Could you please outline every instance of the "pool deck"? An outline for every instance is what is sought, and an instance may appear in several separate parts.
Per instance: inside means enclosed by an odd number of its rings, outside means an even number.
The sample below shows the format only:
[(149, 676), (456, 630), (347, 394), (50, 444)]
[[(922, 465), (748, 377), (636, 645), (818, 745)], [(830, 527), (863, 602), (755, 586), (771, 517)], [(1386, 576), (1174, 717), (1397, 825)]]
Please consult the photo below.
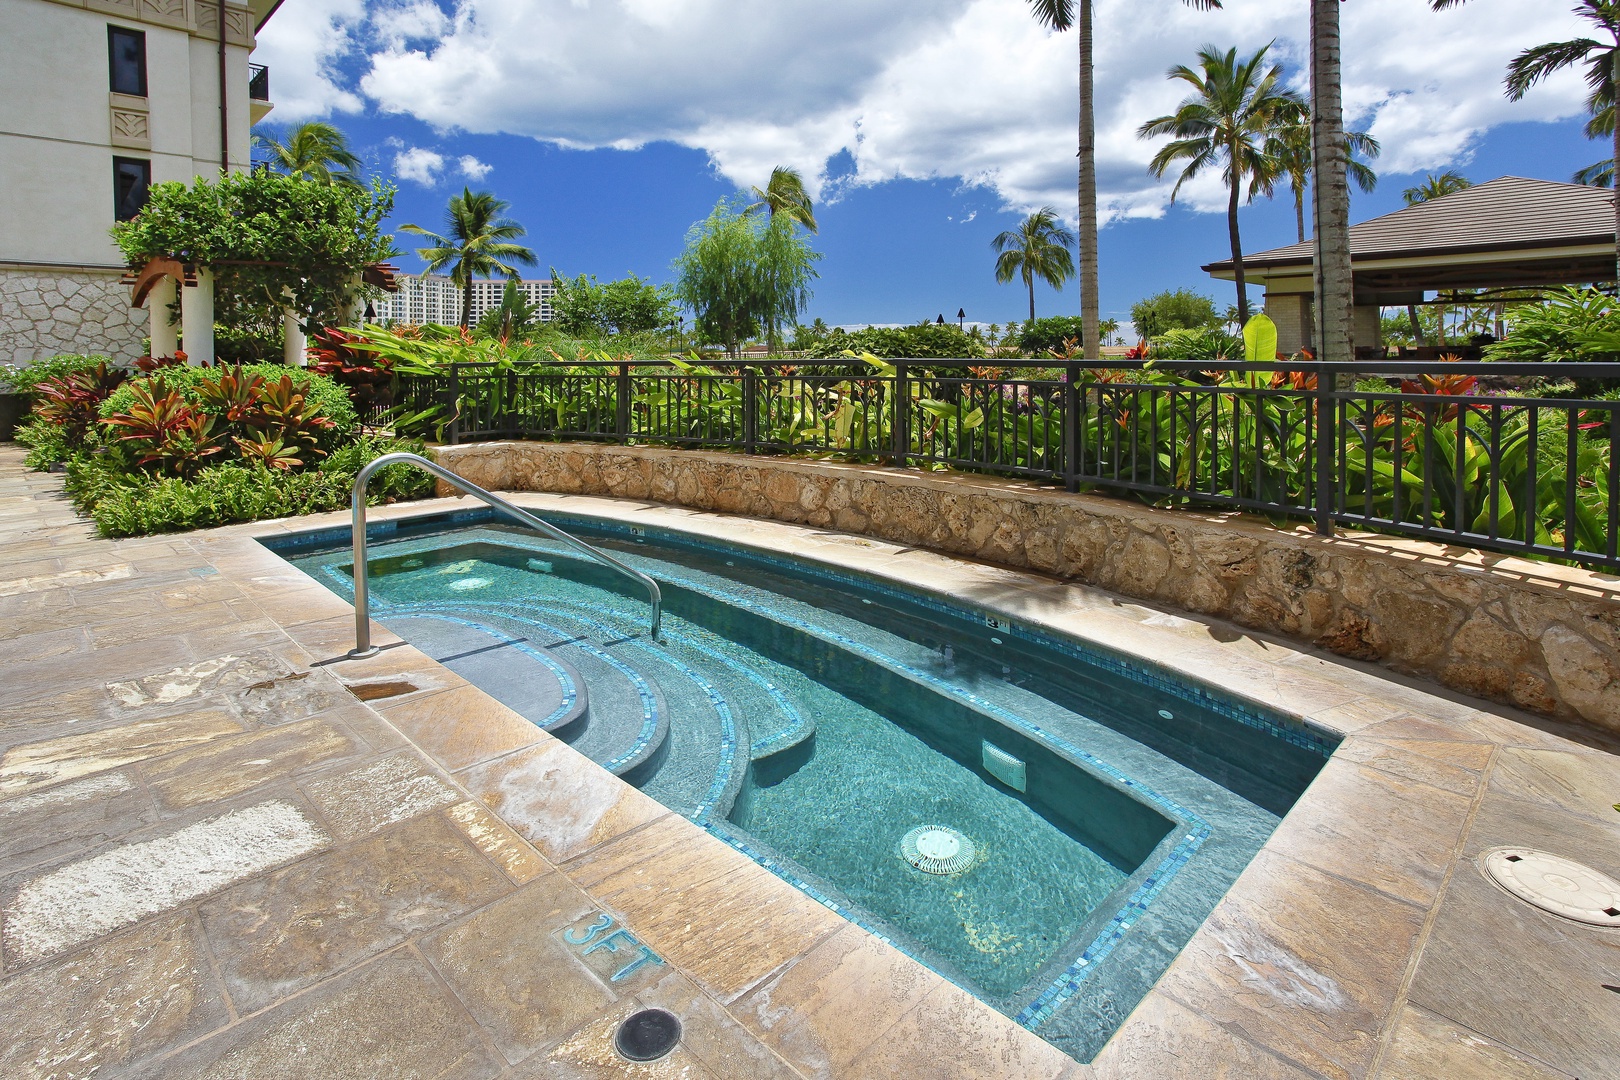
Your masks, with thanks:
[[(1535, 912), (1488, 883), (1475, 864), (1480, 851), (1509, 844), (1543, 848), (1620, 876), (1620, 758), (1616, 739), (1408, 682), (1375, 668), (1087, 589), (845, 534), (608, 499), (518, 494), (516, 501), (712, 534), (941, 589), (995, 610), (1133, 653), (1344, 734), (1344, 744), (1214, 913), (1093, 1064), (1084, 1067), (600, 769), (377, 626), (380, 656), (353, 661), (350, 607), (253, 541), (254, 536), (348, 521), (337, 515), (122, 541), (99, 540), (62, 498), (60, 477), (25, 472), (16, 447), (0, 447), (0, 1077), (292, 1077), (1091, 1078), (1620, 1078), (1620, 935)], [(649, 1005), (678, 1013), (685, 1035), (673, 1055), (644, 1066), (618, 1059), (609, 1042), (618, 1019)], [(444, 500), (377, 510), (373, 519), (467, 503)]]

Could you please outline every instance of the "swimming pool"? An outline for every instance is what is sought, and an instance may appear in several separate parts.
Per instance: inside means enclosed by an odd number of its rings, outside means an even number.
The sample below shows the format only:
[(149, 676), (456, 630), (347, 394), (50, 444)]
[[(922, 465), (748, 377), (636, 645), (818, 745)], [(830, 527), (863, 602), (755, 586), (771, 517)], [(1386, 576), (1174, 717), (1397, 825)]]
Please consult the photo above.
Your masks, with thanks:
[[(552, 513), (547, 519), (604, 547), (662, 584), (666, 611), (662, 643), (645, 638), (645, 601), (615, 575), (528, 531), (499, 525), (491, 511), (477, 510), (372, 526), (372, 606), (378, 621), (582, 752), (835, 910), (893, 943), (1080, 1060), (1089, 1060), (1174, 957), (1331, 754), (1337, 740), (1295, 721), (961, 601), (797, 559), (672, 531)], [(337, 594), (353, 595), (345, 528), (265, 541)]]

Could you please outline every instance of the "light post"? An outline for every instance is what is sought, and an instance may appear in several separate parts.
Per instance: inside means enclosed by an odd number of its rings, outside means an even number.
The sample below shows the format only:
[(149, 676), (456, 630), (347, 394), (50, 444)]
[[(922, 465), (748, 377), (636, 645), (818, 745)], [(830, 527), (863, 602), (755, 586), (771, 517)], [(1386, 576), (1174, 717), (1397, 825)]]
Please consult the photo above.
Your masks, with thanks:
[(957, 317), (959, 322), (959, 330), (965, 330), (965, 309), (959, 308)]

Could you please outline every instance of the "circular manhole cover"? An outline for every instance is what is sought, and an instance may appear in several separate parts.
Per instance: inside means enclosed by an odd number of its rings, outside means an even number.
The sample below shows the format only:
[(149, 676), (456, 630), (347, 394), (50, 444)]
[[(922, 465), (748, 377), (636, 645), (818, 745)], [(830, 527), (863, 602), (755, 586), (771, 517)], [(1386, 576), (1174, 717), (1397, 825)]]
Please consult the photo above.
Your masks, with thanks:
[(620, 1055), (632, 1061), (643, 1062), (659, 1059), (671, 1052), (681, 1038), (681, 1025), (679, 1019), (670, 1012), (660, 1009), (647, 1009), (632, 1014), (621, 1023), (614, 1037), (615, 1048)]
[(1606, 927), (1620, 927), (1620, 883), (1595, 869), (1555, 855), (1531, 849), (1506, 847), (1489, 850), (1483, 854), (1481, 862), (1487, 877), (1511, 894), (1544, 911), (1585, 924)]

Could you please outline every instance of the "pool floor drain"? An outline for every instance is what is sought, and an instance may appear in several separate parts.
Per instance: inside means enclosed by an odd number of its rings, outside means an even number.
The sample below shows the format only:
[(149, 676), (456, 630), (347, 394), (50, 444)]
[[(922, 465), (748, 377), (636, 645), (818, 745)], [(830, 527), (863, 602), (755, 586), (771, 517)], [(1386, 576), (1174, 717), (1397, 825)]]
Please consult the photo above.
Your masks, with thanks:
[(636, 1012), (625, 1019), (615, 1032), (614, 1043), (616, 1051), (628, 1060), (639, 1062), (653, 1061), (668, 1055), (680, 1041), (681, 1025), (679, 1019), (668, 1011), (660, 1009), (648, 1009)]
[(1620, 883), (1597, 870), (1558, 856), (1531, 849), (1504, 847), (1483, 852), (1481, 863), (1487, 877), (1510, 894), (1543, 911), (1589, 925), (1620, 928)]
[(927, 873), (939, 875), (954, 875), (969, 868), (976, 862), (977, 850), (972, 840), (956, 830), (944, 825), (927, 825), (914, 828), (901, 837), (901, 856), (914, 867)]

